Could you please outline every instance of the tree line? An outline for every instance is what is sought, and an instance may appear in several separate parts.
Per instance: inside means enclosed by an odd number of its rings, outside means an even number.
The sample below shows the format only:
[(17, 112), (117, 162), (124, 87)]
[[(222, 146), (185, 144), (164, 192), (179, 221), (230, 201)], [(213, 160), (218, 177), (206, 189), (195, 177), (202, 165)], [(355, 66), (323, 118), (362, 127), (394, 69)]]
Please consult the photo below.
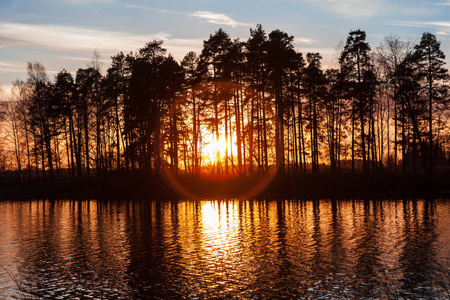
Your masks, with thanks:
[[(152, 176), (164, 169), (183, 174), (253, 174), (259, 172), (317, 173), (322, 172), (423, 172), (430, 175), (439, 167), (449, 163), (449, 75), (444, 62), (445, 56), (434, 34), (424, 33), (419, 43), (414, 45), (395, 36), (387, 36), (375, 50), (370, 47), (362, 30), (351, 31), (340, 50), (336, 67), (323, 70), (321, 53), (302, 54), (293, 47), (294, 37), (280, 30), (274, 30), (267, 35), (261, 24), (250, 30), (250, 37), (245, 41), (233, 39), (221, 28), (204, 41), (201, 53), (188, 52), (179, 63), (164, 49), (162, 41), (151, 41), (135, 52), (125, 54), (121, 52), (111, 57), (111, 65), (101, 74), (98, 52), (90, 65), (72, 74), (63, 69), (50, 81), (41, 63), (28, 63), (28, 81), (14, 81), (10, 101), (3, 101), (2, 126), (12, 150), (0, 157), (3, 170), (14, 169), (21, 177), (53, 179), (64, 176), (74, 180), (106, 176), (110, 171), (139, 172)], [(204, 157), (207, 145), (224, 138), (227, 148), (214, 159)]]

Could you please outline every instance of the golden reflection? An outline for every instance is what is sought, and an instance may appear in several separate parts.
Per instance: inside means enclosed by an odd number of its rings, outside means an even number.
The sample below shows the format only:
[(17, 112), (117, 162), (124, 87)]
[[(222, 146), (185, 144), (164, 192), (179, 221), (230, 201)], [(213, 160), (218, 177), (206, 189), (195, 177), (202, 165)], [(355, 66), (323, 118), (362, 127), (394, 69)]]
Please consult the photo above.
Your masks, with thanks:
[[(108, 207), (101, 207), (97, 201), (55, 201), (41, 200), (13, 204), (0, 211), (0, 229), (2, 233), (0, 237), (0, 265), (4, 266), (16, 276), (18, 271), (25, 274), (32, 272), (49, 272), (60, 278), (62, 285), (67, 272), (75, 272), (69, 278), (76, 278), (80, 265), (88, 270), (100, 274), (126, 274), (129, 257), (129, 243), (125, 228), (126, 221), (122, 213), (118, 211), (117, 205), (112, 205)], [(0, 283), (3, 279), (3, 274), (0, 274)], [(7, 262), (17, 262), (11, 265)]]
[(237, 247), (238, 227), (238, 222), (236, 207), (233, 201), (230, 203), (225, 201), (221, 202), (213, 201), (207, 201), (201, 203), (201, 213), (203, 233), (203, 240), (208, 251), (219, 251), (219, 253), (227, 253), (232, 247)]
[[(438, 245), (449, 243), (450, 235), (445, 226), (448, 220), (449, 205), (436, 205), (423, 201), (339, 201), (335, 200), (291, 201), (211, 200), (193, 201), (189, 200), (115, 203), (91, 201), (34, 201), (18, 203), (0, 203), (0, 264), (6, 267), (15, 275), (19, 273), (41, 276), (48, 273), (58, 279), (58, 284), (72, 287), (88, 280), (109, 281), (108, 285), (94, 288), (108, 288), (129, 284), (130, 274), (145, 284), (147, 271), (156, 274), (151, 280), (161, 280), (166, 287), (183, 289), (182, 294), (205, 299), (209, 294), (224, 298), (257, 287), (288, 285), (297, 295), (308, 290), (308, 280), (316, 282), (333, 274), (352, 280), (376, 271), (375, 264), (382, 262), (382, 267), (394, 279), (401, 279), (404, 261), (413, 264), (417, 250), (434, 248), (427, 245), (433, 241), (435, 233)], [(12, 297), (15, 285), (0, 271), (0, 292)], [(438, 249), (429, 256), (445, 260), (449, 255)], [(252, 294), (243, 294), (242, 298), (252, 298)], [(342, 281), (342, 285), (356, 282)], [(36, 277), (44, 282), (45, 277)]]

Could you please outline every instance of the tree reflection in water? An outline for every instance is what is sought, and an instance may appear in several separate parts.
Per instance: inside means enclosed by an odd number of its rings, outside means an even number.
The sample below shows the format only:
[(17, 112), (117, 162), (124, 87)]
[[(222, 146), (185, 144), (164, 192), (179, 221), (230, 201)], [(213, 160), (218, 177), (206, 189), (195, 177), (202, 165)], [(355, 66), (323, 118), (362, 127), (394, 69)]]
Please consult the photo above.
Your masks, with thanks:
[[(448, 297), (448, 270), (450, 233), (447, 225), (450, 221), (450, 202), (443, 200), (315, 200), (259, 201), (255, 200), (153, 201), (102, 202), (93, 200), (79, 201), (64, 200), (58, 201), (0, 202), (0, 264), (17, 276), (21, 287), (30, 295), (39, 297), (68, 298), (78, 297), (131, 298), (145, 298), (216, 297), (229, 298), (292, 297), (377, 298), (381, 297), (426, 298)], [(19, 295), (18, 288), (5, 273), (0, 272), (0, 294), (5, 297)]]

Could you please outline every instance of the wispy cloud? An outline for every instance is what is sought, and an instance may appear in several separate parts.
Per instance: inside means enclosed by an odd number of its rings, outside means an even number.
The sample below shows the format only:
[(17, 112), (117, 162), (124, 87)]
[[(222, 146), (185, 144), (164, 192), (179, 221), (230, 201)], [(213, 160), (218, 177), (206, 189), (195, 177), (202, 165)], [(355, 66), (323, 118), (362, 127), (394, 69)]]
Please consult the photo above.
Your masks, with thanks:
[(26, 67), (25, 64), (19, 64), (15, 62), (4, 61), (0, 61), (0, 72), (17, 73), (22, 73)]
[(162, 9), (146, 6), (130, 4), (127, 4), (126, 7), (140, 10), (153, 11), (153, 12), (166, 13), (177, 14), (188, 15), (188, 13), (179, 11), (170, 10)]
[(446, 1), (448, 2), (435, 3), (432, 5), (443, 6), (450, 6), (450, 1)]
[(295, 44), (307, 44), (309, 45), (317, 42), (316, 40), (308, 38), (300, 37), (296, 37), (294, 38)]
[(421, 23), (425, 25), (441, 27), (446, 27), (450, 28), (450, 21), (433, 21), (429, 22), (416, 22), (420, 24)]
[(296, 45), (296, 47), (299, 51), (303, 53), (304, 57), (306, 57), (307, 52), (314, 53), (318, 53), (322, 56), (324, 61), (328, 64), (329, 60), (333, 59), (336, 54), (336, 50), (331, 47), (312, 47), (306, 46), (300, 47)]
[(369, 1), (363, 0), (307, 0), (324, 9), (328, 10), (337, 14), (350, 17), (359, 17), (363, 18), (377, 15), (387, 7), (387, 3), (386, 0), (373, 0)]
[(445, 35), (449, 35), (450, 33), (450, 21), (422, 21), (418, 22), (401, 22), (389, 23), (389, 25), (396, 26), (414, 27), (429, 28), (433, 28), (436, 32), (436, 34)]
[(164, 42), (164, 47), (166, 47), (171, 54), (177, 59), (182, 59), (187, 53), (191, 51), (196, 51), (198, 54), (201, 50), (203, 45), (203, 39), (199, 38), (200, 39), (189, 39), (175, 38), (171, 38)]
[(57, 25), (42, 25), (15, 23), (0, 23), (0, 47), (23, 45), (58, 50), (64, 50), (81, 53), (91, 52), (96, 49), (103, 53), (111, 54), (120, 51), (133, 51), (141, 47), (152, 39), (168, 41), (171, 35), (163, 32), (146, 35), (132, 34), (125, 32), (108, 31), (67, 26)]
[(85, 4), (102, 3), (108, 3), (115, 2), (112, 0), (68, 0), (68, 2), (76, 4), (87, 5)]
[(234, 28), (243, 26), (244, 27), (249, 27), (253, 26), (253, 24), (240, 22), (234, 20), (230, 17), (224, 14), (210, 12), (208, 11), (196, 11), (192, 13), (191, 12), (190, 16), (193, 17), (206, 20), (206, 22), (214, 24), (222, 25), (226, 25)]
[(196, 11), (191, 13), (182, 11), (178, 11), (162, 9), (153, 7), (130, 4), (127, 4), (126, 7), (135, 9), (144, 10), (161, 13), (165, 13), (181, 15), (185, 15), (196, 18), (204, 20), (209, 23), (221, 25), (226, 25), (234, 28), (241, 27), (249, 27), (254, 26), (254, 24), (241, 22), (235, 20), (226, 14), (216, 13), (208, 11)]
[(15, 61), (5, 60), (0, 60), (0, 74), (2, 75), (0, 78), (0, 101), (2, 100), (1, 89), (5, 93), (3, 96), (9, 95), (11, 92), (12, 86), (11, 82), (16, 79), (19, 74), (25, 73), (26, 69), (26, 63), (19, 63)]

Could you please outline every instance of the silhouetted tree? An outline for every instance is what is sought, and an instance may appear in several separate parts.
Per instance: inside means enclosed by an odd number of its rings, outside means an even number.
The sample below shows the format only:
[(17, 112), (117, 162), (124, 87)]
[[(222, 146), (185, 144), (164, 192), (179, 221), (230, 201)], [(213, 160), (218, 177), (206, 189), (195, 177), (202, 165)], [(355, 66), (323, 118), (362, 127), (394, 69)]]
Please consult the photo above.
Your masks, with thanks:
[[(321, 164), (329, 164), (331, 172), (339, 172), (351, 153), (351, 169), (361, 168), (364, 173), (381, 171), (386, 165), (391, 171), (391, 155), (394, 168), (401, 163), (403, 171), (416, 172), (420, 162), (426, 174), (432, 175), (440, 156), (446, 156), (449, 102), (448, 73), (444, 61), (445, 57), (435, 36), (425, 32), (421, 41), (411, 52), (407, 44), (392, 36), (386, 38), (373, 57), (363, 30), (351, 31), (339, 56), (339, 69), (322, 70), (320, 53), (308, 53), (305, 57), (294, 49), (294, 37), (275, 29), (268, 36), (259, 23), (245, 42), (232, 38), (221, 28), (205, 40), (200, 56), (190, 51), (179, 64), (163, 47), (163, 41), (151, 41), (142, 48), (128, 54), (119, 53), (111, 58), (111, 65), (103, 76), (100, 70), (100, 58), (97, 51), (88, 67), (77, 70), (75, 78), (65, 69), (58, 73), (53, 84), (47, 77), (44, 67), (38, 63), (28, 63), (28, 83), (16, 81), (7, 112), (7, 124), (11, 145), (10, 160), (20, 176), (27, 167), (29, 179), (34, 169), (37, 175), (52, 181), (60, 176), (66, 167), (71, 180), (92, 177), (93, 170), (98, 178), (111, 171), (124, 169), (154, 176), (166, 165), (175, 173), (201, 174), (208, 167), (213, 174), (268, 172), (273, 165), (281, 172), (306, 172), (310, 164), (312, 173), (318, 173)], [(206, 157), (203, 150), (209, 140), (206, 135), (218, 142), (222, 137), (227, 145), (208, 166), (201, 160)], [(401, 147), (401, 159), (396, 156)]]
[(75, 104), (75, 86), (73, 76), (65, 70), (63, 70), (57, 74), (55, 80), (55, 97), (57, 98), (59, 109), (58, 113), (59, 113), (61, 119), (62, 133), (63, 131), (66, 147), (67, 163), (70, 175), (73, 179), (77, 175), (80, 180), (81, 176), (81, 161), (80, 144), (75, 134), (74, 113), (76, 108)]
[[(261, 136), (260, 147), (262, 147), (263, 164), (266, 172), (269, 166), (268, 143), (267, 137), (268, 135), (268, 128), (266, 112), (267, 111), (266, 107), (270, 105), (269, 100), (266, 94), (268, 92), (267, 71), (268, 73), (267, 41), (268, 37), (260, 24), (258, 24), (255, 29), (250, 29), (250, 37), (246, 44), (246, 50), (245, 54), (246, 58), (246, 68), (245, 70), (248, 83), (250, 88), (256, 92), (256, 99), (252, 98), (251, 107), (255, 107), (255, 102), (261, 104), (256, 108), (260, 111)], [(253, 144), (253, 118), (254, 114), (251, 114), (252, 117), (248, 120), (250, 129), (249, 132), (248, 142), (250, 151), (252, 154)], [(242, 118), (242, 125), (244, 125), (243, 118), (244, 112), (242, 107), (240, 111)], [(245, 147), (243, 147), (243, 152), (242, 154), (243, 160), (245, 163)], [(250, 158), (250, 169), (252, 165), (252, 161)], [(245, 135), (244, 137), (244, 146), (245, 144)]]
[(113, 102), (114, 116), (115, 143), (116, 149), (116, 167), (119, 171), (121, 167), (121, 145), (124, 145), (122, 131), (123, 108), (125, 100), (129, 93), (128, 89), (129, 85), (130, 69), (127, 65), (126, 56), (121, 52), (111, 57), (111, 66), (108, 68), (106, 78), (106, 96)]
[(313, 173), (319, 173), (319, 154), (320, 150), (319, 145), (319, 140), (323, 140), (323, 136), (319, 136), (319, 132), (323, 132), (320, 127), (324, 117), (323, 114), (324, 100), (326, 89), (326, 78), (321, 69), (321, 63), (320, 61), (322, 58), (319, 53), (307, 53), (307, 66), (304, 71), (303, 86), (305, 96), (308, 100), (306, 108), (308, 111), (308, 119), (309, 123), (308, 126), (310, 130), (310, 147), (312, 170)]
[[(398, 77), (400, 74), (398, 71), (400, 65), (406, 56), (410, 51), (408, 43), (401, 41), (397, 36), (388, 36), (382, 41), (381, 45), (377, 49), (377, 61), (380, 66), (379, 81), (384, 84), (383, 91), (387, 94), (388, 100), (386, 109), (388, 114), (387, 119), (387, 129), (388, 169), (390, 170), (391, 159), (390, 154), (390, 120), (394, 121), (394, 135), (393, 150), (394, 154), (393, 159), (394, 171), (397, 171), (398, 159), (398, 147), (399, 143), (398, 139), (400, 126), (399, 121), (402, 117), (398, 115), (401, 110), (399, 99), (395, 98), (398, 96), (399, 81)], [(404, 162), (404, 157), (401, 158)], [(391, 110), (393, 111), (391, 115)]]
[(53, 157), (51, 145), (52, 134), (50, 126), (51, 126), (51, 99), (52, 87), (45, 72), (45, 68), (39, 63), (28, 63), (27, 69), (29, 78), (28, 80), (29, 84), (33, 86), (33, 93), (30, 106), (31, 122), (32, 129), (34, 130), (35, 136), (34, 140), (36, 161), (39, 153), (41, 158), (42, 166), (42, 174), (45, 179), (45, 161), (47, 158), (47, 164), (51, 181), (54, 181)]
[[(85, 69), (79, 69), (76, 74), (77, 98), (78, 96), (77, 103), (79, 114), (79, 124), (82, 124), (84, 143), (84, 155), (86, 175), (89, 180), (90, 175), (91, 163), (90, 159), (91, 145), (91, 127), (94, 125), (98, 134), (100, 121), (99, 116), (99, 104), (101, 96), (101, 73), (96, 69), (90, 67)], [(80, 127), (79, 129), (78, 136), (79, 142), (81, 139), (82, 132)], [(93, 113), (95, 117), (95, 123), (92, 122)], [(98, 157), (96, 156), (96, 163), (98, 163)], [(98, 153), (98, 149), (96, 146), (96, 154)], [(98, 138), (97, 143), (98, 145)]]
[(275, 101), (275, 105), (276, 121), (275, 119), (276, 129), (275, 138), (276, 160), (279, 164), (281, 171), (285, 172), (285, 160), (284, 143), (285, 135), (284, 131), (285, 119), (285, 115), (287, 107), (285, 91), (285, 85), (287, 78), (287, 71), (295, 55), (293, 43), (293, 36), (290, 36), (286, 33), (279, 30), (274, 30), (269, 34), (267, 42), (267, 69), (270, 89)]
[[(423, 93), (423, 96), (427, 98), (428, 106), (427, 110), (428, 116), (428, 147), (427, 151), (428, 159), (426, 170), (432, 175), (434, 168), (434, 158), (438, 143), (437, 139), (439, 135), (434, 132), (434, 125), (439, 121), (434, 118), (435, 113), (448, 108), (449, 101), (448, 94), (449, 89), (448, 82), (449, 77), (448, 70), (444, 68), (445, 62), (445, 56), (440, 47), (440, 42), (437, 41), (436, 36), (427, 32), (423, 34), (419, 44), (414, 47), (412, 58), (417, 67), (417, 79)], [(436, 124), (438, 128), (441, 124)]]
[(352, 169), (354, 172), (355, 166), (355, 137), (356, 125), (360, 126), (360, 142), (361, 156), (364, 172), (368, 172), (367, 157), (367, 140), (366, 127), (367, 117), (369, 113), (370, 106), (368, 102), (371, 101), (368, 97), (370, 96), (372, 91), (368, 90), (372, 88), (372, 84), (366, 81), (372, 79), (371, 70), (372, 66), (370, 56), (370, 47), (366, 41), (366, 32), (359, 30), (350, 32), (343, 50), (340, 57), (339, 61), (344, 78), (344, 82), (346, 82), (348, 94), (346, 96), (353, 100), (351, 109), (352, 113), (352, 140), (351, 144), (352, 160)]
[[(232, 43), (230, 37), (223, 29), (219, 29), (215, 34), (210, 36), (208, 40), (204, 41), (202, 52), (200, 56), (200, 63), (202, 67), (206, 71), (205, 75), (206, 75), (205, 79), (211, 87), (211, 93), (208, 100), (210, 101), (213, 111), (210, 125), (214, 130), (216, 141), (217, 143), (219, 140), (219, 127), (221, 124), (223, 118), (225, 129), (225, 139), (228, 140), (228, 101), (231, 96), (227, 89), (223, 89), (219, 83), (229, 81), (230, 77), (230, 70), (227, 65), (228, 63), (228, 53)], [(228, 157), (225, 157), (225, 172), (228, 172)], [(221, 157), (217, 157), (218, 162)], [(218, 164), (218, 168), (217, 172), (220, 172)]]
[(193, 144), (192, 151), (193, 169), (194, 174), (198, 174), (200, 170), (199, 169), (200, 160), (199, 153), (199, 136), (200, 130), (199, 105), (200, 100), (201, 99), (197, 100), (198, 96), (197, 92), (199, 89), (198, 85), (201, 79), (198, 69), (199, 62), (199, 58), (195, 52), (189, 52), (185, 56), (181, 62), (181, 67), (183, 68), (185, 77), (185, 86), (186, 100), (188, 104), (191, 103), (192, 107), (192, 146)]

